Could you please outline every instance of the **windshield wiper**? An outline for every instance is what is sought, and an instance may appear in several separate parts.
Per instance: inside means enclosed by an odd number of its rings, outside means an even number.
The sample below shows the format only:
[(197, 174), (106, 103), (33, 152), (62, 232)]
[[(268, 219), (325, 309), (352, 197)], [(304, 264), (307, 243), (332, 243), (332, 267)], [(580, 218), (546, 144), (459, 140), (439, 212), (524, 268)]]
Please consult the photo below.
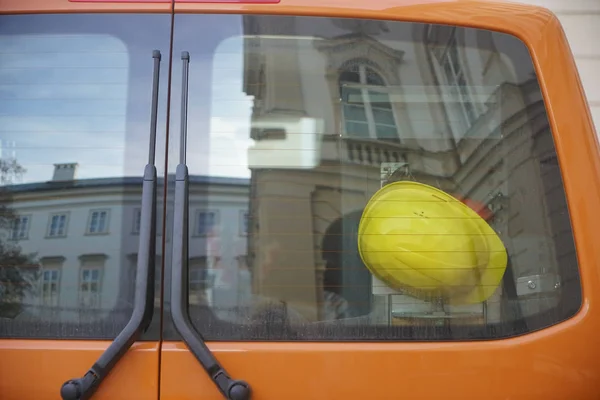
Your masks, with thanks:
[(60, 392), (63, 400), (85, 400), (91, 398), (102, 381), (133, 344), (148, 328), (152, 319), (154, 303), (154, 291), (156, 232), (156, 211), (157, 173), (155, 165), (155, 156), (159, 79), (161, 56), (160, 51), (154, 50), (152, 56), (154, 60), (150, 134), (149, 156), (148, 163), (145, 167), (143, 180), (139, 246), (138, 253), (134, 305), (130, 320), (112, 343), (82, 378), (70, 380), (64, 383)]
[(208, 348), (201, 336), (193, 326), (189, 316), (188, 302), (188, 170), (186, 163), (187, 117), (189, 64), (190, 60), (189, 53), (184, 51), (181, 57), (183, 62), (182, 73), (182, 88), (180, 154), (180, 162), (177, 166), (176, 173), (174, 206), (173, 245), (171, 271), (171, 314), (175, 329), (181, 336), (188, 347), (222, 394), (227, 400), (250, 400), (251, 392), (250, 386), (244, 381), (232, 379)]

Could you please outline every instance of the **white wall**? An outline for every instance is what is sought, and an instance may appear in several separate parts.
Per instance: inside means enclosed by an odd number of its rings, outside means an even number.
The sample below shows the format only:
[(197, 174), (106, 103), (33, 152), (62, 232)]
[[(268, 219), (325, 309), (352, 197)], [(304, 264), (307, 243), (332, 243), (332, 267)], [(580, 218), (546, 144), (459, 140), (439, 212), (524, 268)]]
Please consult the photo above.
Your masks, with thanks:
[[(101, 309), (109, 311), (118, 305), (120, 288), (125, 287), (134, 290), (132, 282), (121, 282), (130, 276), (132, 265), (128, 256), (138, 252), (139, 235), (132, 230), (136, 209), (140, 207), (141, 186), (129, 191), (118, 185), (107, 189), (76, 189), (59, 191), (32, 192), (16, 195), (11, 206), (19, 215), (29, 215), (28, 237), (17, 242), (24, 253), (34, 253), (38, 261), (45, 257), (65, 257), (61, 270), (58, 311), (52, 313), (39, 309), (37, 296), (29, 296), (26, 302), (33, 306), (27, 313), (63, 321), (77, 321), (80, 317), (79, 300), (80, 256), (92, 254), (106, 254), (107, 258), (104, 266), (101, 287)], [(237, 256), (246, 255), (246, 236), (240, 231), (241, 213), (247, 210), (248, 189), (242, 186), (212, 189), (208, 196), (201, 190), (195, 194), (192, 186), (190, 201), (190, 257), (207, 255), (207, 238), (194, 235), (196, 209), (216, 210), (219, 215), (219, 227), (216, 240), (219, 244), (218, 249), (222, 267), (232, 269), (234, 280), (225, 285), (220, 297), (224, 303), (237, 302), (238, 285), (236, 280), (238, 264)], [(107, 234), (91, 235), (86, 234), (90, 210), (100, 208), (110, 210), (109, 226)], [(66, 237), (48, 238), (47, 233), (50, 215), (56, 212), (67, 212), (69, 216)], [(162, 238), (157, 239), (157, 253), (162, 253), (160, 249)], [(103, 317), (96, 313), (93, 318)], [(162, 222), (159, 218), (159, 230)], [(157, 209), (162, 209), (160, 202)]]
[[(18, 242), (24, 253), (35, 253), (38, 260), (47, 257), (65, 257), (61, 270), (59, 308), (74, 310), (62, 313), (61, 320), (75, 318), (79, 313), (75, 311), (78, 307), (78, 296), (80, 265), (79, 256), (93, 254), (105, 254), (107, 258), (103, 269), (101, 302), (99, 307), (109, 310), (115, 306), (118, 294), (122, 243), (132, 239), (126, 235), (121, 226), (123, 219), (122, 196), (111, 193), (95, 197), (81, 196), (81, 191), (74, 196), (65, 191), (61, 193), (44, 193), (38, 200), (19, 202), (18, 197), (13, 205), (15, 211), (22, 215), (30, 215), (28, 237)], [(86, 235), (90, 209), (110, 209), (108, 233), (99, 235)], [(66, 237), (46, 237), (51, 214), (56, 212), (68, 212), (68, 221)]]

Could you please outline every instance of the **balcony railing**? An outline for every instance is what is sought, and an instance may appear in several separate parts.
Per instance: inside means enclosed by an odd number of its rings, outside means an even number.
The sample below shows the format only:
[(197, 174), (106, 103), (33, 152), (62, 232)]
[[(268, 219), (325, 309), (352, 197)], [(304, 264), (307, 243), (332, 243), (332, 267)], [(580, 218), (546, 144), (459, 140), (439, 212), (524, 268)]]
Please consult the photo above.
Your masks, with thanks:
[(322, 160), (325, 161), (341, 162), (347, 164), (354, 164), (379, 168), (382, 162), (403, 162), (406, 149), (402, 146), (398, 144), (380, 141), (353, 139), (326, 136), (323, 141), (322, 154)]

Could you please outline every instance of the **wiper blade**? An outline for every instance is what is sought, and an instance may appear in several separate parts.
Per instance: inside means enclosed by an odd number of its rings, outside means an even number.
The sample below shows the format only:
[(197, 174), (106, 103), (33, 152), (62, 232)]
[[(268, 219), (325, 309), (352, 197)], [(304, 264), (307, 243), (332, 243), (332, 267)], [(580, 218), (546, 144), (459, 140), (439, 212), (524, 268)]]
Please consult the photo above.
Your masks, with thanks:
[(60, 392), (63, 400), (85, 400), (91, 398), (105, 377), (128, 350), (148, 328), (152, 319), (154, 303), (154, 291), (155, 269), (157, 173), (155, 165), (155, 157), (159, 80), (161, 54), (159, 50), (154, 50), (152, 56), (154, 60), (150, 134), (149, 156), (148, 163), (145, 167), (143, 180), (139, 247), (138, 254), (134, 306), (130, 320), (111, 344), (82, 378), (69, 380), (63, 384)]
[(205, 343), (201, 335), (193, 326), (189, 316), (188, 303), (188, 184), (188, 170), (186, 163), (187, 117), (189, 67), (190, 57), (188, 52), (183, 52), (181, 57), (183, 62), (182, 73), (182, 97), (181, 116), (180, 161), (176, 169), (173, 236), (172, 240), (173, 246), (171, 270), (171, 314), (175, 329), (181, 336), (188, 347), (222, 394), (227, 400), (248, 400), (251, 396), (251, 389), (247, 382), (232, 379), (226, 371), (220, 364)]

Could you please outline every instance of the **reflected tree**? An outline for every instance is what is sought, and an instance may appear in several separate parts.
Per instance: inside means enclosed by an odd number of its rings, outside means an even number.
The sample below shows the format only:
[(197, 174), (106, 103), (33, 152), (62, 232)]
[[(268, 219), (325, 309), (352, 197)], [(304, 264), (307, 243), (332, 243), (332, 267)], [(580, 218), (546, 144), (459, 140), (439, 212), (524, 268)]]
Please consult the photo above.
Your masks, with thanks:
[(18, 236), (14, 236), (14, 229), (18, 219), (18, 215), (13, 207), (13, 192), (10, 187), (25, 173), (25, 169), (14, 159), (0, 159), (0, 318), (16, 318), (23, 310), (24, 300), (27, 294), (32, 292), (38, 269), (35, 254), (24, 254), (18, 242)]

